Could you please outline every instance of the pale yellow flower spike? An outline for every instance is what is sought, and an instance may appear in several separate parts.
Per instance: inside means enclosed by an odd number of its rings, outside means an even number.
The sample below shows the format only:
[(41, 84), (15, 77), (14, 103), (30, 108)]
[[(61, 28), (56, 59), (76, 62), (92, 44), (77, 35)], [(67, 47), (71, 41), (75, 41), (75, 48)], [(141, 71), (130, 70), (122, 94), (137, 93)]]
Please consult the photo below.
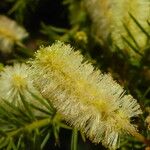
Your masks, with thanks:
[(19, 43), (20, 43), (22, 39), (26, 38), (28, 35), (28, 34), (23, 27), (19, 26), (16, 22), (6, 17), (7, 16), (0, 15), (0, 51), (2, 51), (4, 53), (10, 53), (12, 50), (14, 44)]
[(43, 48), (43, 46), (35, 55), (35, 60), (30, 61), (31, 67), (31, 75), (34, 84), (45, 98), (49, 99), (57, 110), (60, 113), (64, 116), (65, 120), (78, 129), (85, 133), (86, 136), (92, 141), (96, 143), (102, 142), (105, 146), (109, 148), (114, 149), (118, 147), (119, 139), (120, 135), (127, 133), (132, 134), (136, 131), (135, 127), (130, 122), (130, 118), (137, 115), (141, 114), (141, 110), (135, 99), (133, 99), (131, 95), (126, 95), (122, 87), (115, 82), (110, 75), (100, 73), (100, 70), (96, 70), (89, 62), (85, 61), (83, 57), (79, 51), (74, 51), (70, 46), (58, 41), (51, 46)]
[(137, 47), (131, 38), (128, 34), (123, 24), (127, 26), (141, 50), (140, 52), (140, 53), (144, 53), (142, 50), (143, 50), (147, 43), (147, 37), (139, 28), (136, 24), (131, 18), (129, 14), (129, 13), (133, 15), (141, 25), (147, 32), (150, 32), (149, 27), (147, 21), (150, 21), (150, 1), (148, 0), (83, 0), (84, 4), (85, 5), (93, 23), (93, 29), (98, 38), (104, 42), (106, 41), (110, 34), (111, 34), (112, 39), (114, 44), (118, 46), (120, 49), (124, 49), (127, 50), (129, 55), (135, 57), (137, 57), (136, 53), (132, 50), (130, 48), (127, 44), (123, 41), (122, 36), (126, 38), (127, 40), (131, 42), (132, 46)]

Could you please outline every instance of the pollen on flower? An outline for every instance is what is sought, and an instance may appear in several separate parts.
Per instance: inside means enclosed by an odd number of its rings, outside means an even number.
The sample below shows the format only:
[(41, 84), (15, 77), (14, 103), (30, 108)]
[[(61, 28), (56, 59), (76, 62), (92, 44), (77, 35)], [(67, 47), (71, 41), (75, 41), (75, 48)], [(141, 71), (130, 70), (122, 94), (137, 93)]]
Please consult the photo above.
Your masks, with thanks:
[(136, 132), (135, 126), (130, 123), (130, 118), (138, 115), (142, 113), (140, 107), (135, 99), (131, 95), (126, 95), (123, 89), (120, 85), (115, 82), (109, 74), (102, 74), (100, 70), (96, 70), (91, 63), (87, 62), (80, 53), (79, 51), (74, 51), (72, 47), (63, 43), (59, 41), (48, 47), (43, 47), (35, 53), (35, 58), (29, 62), (31, 64), (30, 73), (33, 83), (45, 98), (49, 99), (57, 110), (64, 118), (68, 122), (74, 127), (80, 130), (92, 141), (96, 143), (102, 142), (105, 146), (111, 149), (117, 148), (119, 144), (119, 139), (121, 135), (128, 133), (132, 134), (132, 133)]
[(14, 74), (12, 77), (12, 81), (14, 86), (15, 87), (19, 89), (19, 88), (22, 89), (20, 88), (25, 88), (27, 86), (26, 79), (21, 77), (22, 76), (18, 75)]
[(27, 37), (28, 35), (28, 34), (25, 30), (25, 29), (20, 26), (14, 21), (6, 17), (7, 16), (0, 15), (0, 49), (3, 53), (7, 53), (11, 52), (14, 44), (21, 42), (21, 40)]

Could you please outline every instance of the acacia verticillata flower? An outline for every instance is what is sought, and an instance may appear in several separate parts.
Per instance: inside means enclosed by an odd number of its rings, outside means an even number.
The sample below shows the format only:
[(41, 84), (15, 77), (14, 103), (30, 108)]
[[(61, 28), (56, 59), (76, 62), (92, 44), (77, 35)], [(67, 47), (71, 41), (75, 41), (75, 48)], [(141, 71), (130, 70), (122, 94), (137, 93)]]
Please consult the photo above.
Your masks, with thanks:
[(20, 95), (22, 95), (26, 97), (28, 97), (28, 101), (31, 101), (31, 96), (29, 92), (29, 91), (31, 92), (38, 93), (34, 87), (33, 88), (32, 82), (29, 78), (29, 66), (25, 65), (27, 64), (22, 64), (16, 63), (18, 64), (14, 64), (14, 66), (6, 66), (0, 73), (0, 98), (1, 98), (10, 102), (17, 106), (18, 106), (22, 103)]
[[(93, 30), (96, 35), (101, 41), (105, 42), (111, 37), (113, 44), (114, 49), (116, 46), (120, 49), (123, 49), (127, 51), (129, 55), (136, 58), (138, 56), (132, 49), (131, 51), (131, 46), (140, 49), (140, 53), (144, 53), (143, 49), (144, 49), (147, 43), (148, 38), (144, 32), (142, 31), (131, 17), (130, 14), (133, 16), (144, 29), (147, 33), (148, 32), (150, 31), (149, 25), (146, 21), (150, 21), (150, 1), (146, 0), (84, 0), (84, 3), (93, 23)], [(124, 39), (130, 43), (132, 45), (127, 44), (124, 40)]]
[(0, 51), (2, 51), (4, 53), (10, 53), (12, 50), (14, 44), (19, 43), (20, 43), (22, 39), (26, 38), (28, 35), (28, 34), (24, 28), (20, 26), (13, 20), (3, 15), (0, 15)]
[(112, 149), (116, 149), (119, 145), (119, 140), (120, 136), (127, 133), (134, 135), (134, 132), (137, 132), (135, 125), (131, 124), (130, 121), (131, 117), (136, 116), (142, 113), (139, 105), (135, 99), (130, 95), (125, 94), (124, 89), (112, 79), (111, 75), (107, 74), (102, 74), (100, 70), (94, 68), (91, 63), (85, 60), (79, 51), (75, 51), (68, 43), (67, 45), (59, 41), (48, 47), (41, 47), (36, 53), (34, 59), (29, 62), (31, 64), (30, 73), (33, 83), (43, 96), (51, 101), (53, 105), (59, 113), (61, 113), (64, 118), (69, 124), (78, 129), (86, 135), (92, 142), (97, 143), (102, 142), (104, 146)]

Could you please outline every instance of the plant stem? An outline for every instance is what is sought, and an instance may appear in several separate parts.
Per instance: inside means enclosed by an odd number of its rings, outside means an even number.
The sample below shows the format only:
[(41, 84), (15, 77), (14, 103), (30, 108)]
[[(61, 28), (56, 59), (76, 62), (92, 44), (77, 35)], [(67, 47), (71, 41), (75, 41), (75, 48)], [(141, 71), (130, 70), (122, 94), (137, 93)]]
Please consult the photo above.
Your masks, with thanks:
[(52, 121), (52, 119), (50, 118), (45, 118), (47, 119), (37, 120), (35, 121), (30, 124), (26, 125), (26, 126), (21, 128), (14, 131), (9, 132), (6, 134), (10, 137), (15, 136), (21, 132), (24, 131), (28, 131), (29, 132), (35, 129), (35, 128), (39, 128), (47, 125), (51, 123)]
[(72, 132), (71, 146), (71, 150), (77, 150), (78, 136), (78, 131), (75, 127)]

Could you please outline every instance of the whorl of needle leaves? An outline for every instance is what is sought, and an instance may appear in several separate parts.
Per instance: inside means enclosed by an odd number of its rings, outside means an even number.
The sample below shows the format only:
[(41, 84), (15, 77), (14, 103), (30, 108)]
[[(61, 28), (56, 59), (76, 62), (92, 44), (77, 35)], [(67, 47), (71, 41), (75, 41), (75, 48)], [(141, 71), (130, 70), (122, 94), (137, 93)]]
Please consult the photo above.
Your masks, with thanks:
[(130, 95), (126, 95), (124, 91), (121, 86), (116, 83), (109, 74), (102, 74), (100, 70), (96, 70), (89, 62), (85, 61), (83, 57), (79, 51), (74, 51), (70, 46), (65, 44), (61, 42), (55, 42), (52, 46), (46, 47), (41, 47), (35, 55), (35, 59), (30, 61), (31, 67), (31, 75), (35, 85), (40, 91), (44, 97), (50, 100), (59, 113), (61, 113), (66, 121), (68, 122), (74, 127), (85, 133), (86, 136), (92, 141), (96, 143), (102, 142), (104, 146), (114, 149), (118, 147), (120, 135), (127, 133), (134, 134), (136, 131), (135, 127), (130, 122), (130, 118), (137, 115), (141, 114), (140, 106), (138, 105), (136, 100)]

